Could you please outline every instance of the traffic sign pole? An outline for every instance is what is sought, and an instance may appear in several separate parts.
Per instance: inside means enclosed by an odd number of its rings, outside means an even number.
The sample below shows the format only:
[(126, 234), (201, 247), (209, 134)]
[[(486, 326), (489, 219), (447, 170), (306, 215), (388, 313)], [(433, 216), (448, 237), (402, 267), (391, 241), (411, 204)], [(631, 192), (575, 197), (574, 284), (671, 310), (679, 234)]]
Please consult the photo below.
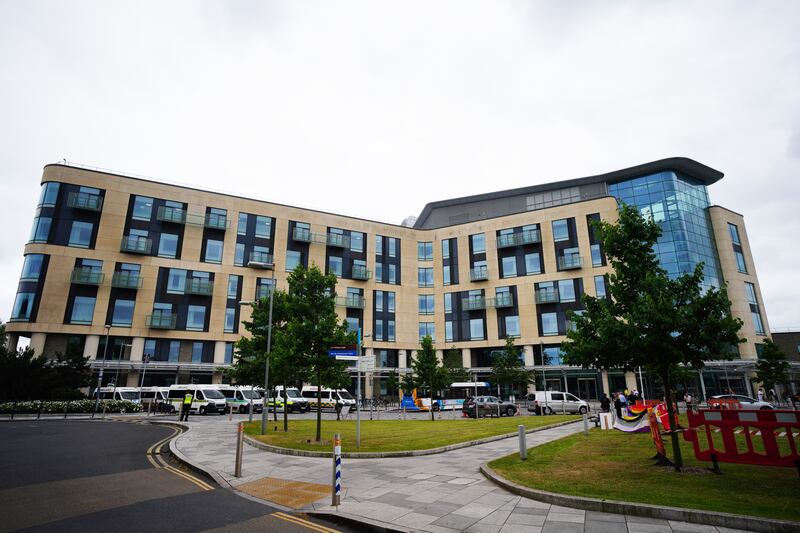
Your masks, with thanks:
[(360, 418), (361, 396), (361, 344), (362, 340), (361, 333), (361, 328), (359, 328), (357, 333), (358, 337), (357, 350), (357, 381), (356, 422), (356, 448), (360, 450)]

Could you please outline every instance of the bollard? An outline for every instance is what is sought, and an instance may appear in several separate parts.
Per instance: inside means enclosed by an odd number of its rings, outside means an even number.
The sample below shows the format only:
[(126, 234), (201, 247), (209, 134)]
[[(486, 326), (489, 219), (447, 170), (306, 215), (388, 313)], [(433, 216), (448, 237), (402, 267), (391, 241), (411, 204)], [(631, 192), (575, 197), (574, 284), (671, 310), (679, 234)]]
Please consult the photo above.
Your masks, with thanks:
[(521, 460), (527, 460), (526, 430), (524, 425), (518, 425), (519, 441), (519, 454)]
[(40, 400), (39, 405), (37, 416), (37, 420), (40, 419), (42, 411), (43, 406), (43, 402), (44, 401)]
[(582, 416), (583, 416), (583, 425), (584, 429), (583, 430), (584, 436), (588, 436), (589, 432), (588, 421), (588, 415), (585, 411)]
[(231, 407), (228, 411), (228, 417), (229, 421), (232, 421), (232, 413), (233, 409)]
[(242, 462), (243, 442), (243, 423), (239, 423), (237, 426), (237, 442), (236, 446), (235, 469), (234, 477), (241, 477)]
[(69, 402), (69, 400), (67, 400), (64, 411), (64, 419), (68, 418), (67, 417)]
[(341, 439), (339, 433), (335, 433), (334, 436), (333, 459), (332, 493), (332, 505), (338, 507), (340, 503), (341, 485)]

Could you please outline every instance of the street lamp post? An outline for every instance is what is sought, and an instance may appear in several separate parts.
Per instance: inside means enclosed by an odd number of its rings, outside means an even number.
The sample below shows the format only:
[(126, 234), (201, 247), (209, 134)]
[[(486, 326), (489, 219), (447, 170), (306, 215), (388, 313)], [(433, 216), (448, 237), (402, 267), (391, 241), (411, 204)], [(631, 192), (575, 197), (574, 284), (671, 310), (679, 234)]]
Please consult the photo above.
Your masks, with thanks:
[(144, 385), (147, 364), (148, 364), (150, 359), (150, 355), (148, 354), (144, 356), (143, 361), (142, 374), (140, 382), (139, 395), (140, 404), (141, 403), (142, 393), (142, 389)]
[(111, 326), (108, 324), (105, 325), (106, 336), (102, 362), (98, 377), (98, 384), (96, 390), (96, 400), (92, 417), (94, 417), (94, 415), (97, 411), (99, 405), (100, 395), (100, 389), (102, 385), (102, 381), (108, 347), (109, 335)]
[(544, 394), (545, 406), (543, 413), (547, 415), (548, 405), (548, 399), (546, 379), (545, 354), (544, 353), (543, 344), (540, 340), (540, 351), (542, 363), (542, 373)]
[[(275, 283), (274, 266), (273, 266), (270, 289), (269, 300), (268, 331), (266, 352), (265, 373), (265, 393), (264, 406), (262, 410), (261, 431), (262, 436), (266, 433), (266, 429), (268, 414), (268, 407), (270, 398), (269, 379), (269, 361), (271, 350), (272, 317), (273, 311), (273, 297), (275, 289)], [(277, 411), (277, 401), (275, 408)], [(284, 409), (286, 408), (284, 404)]]

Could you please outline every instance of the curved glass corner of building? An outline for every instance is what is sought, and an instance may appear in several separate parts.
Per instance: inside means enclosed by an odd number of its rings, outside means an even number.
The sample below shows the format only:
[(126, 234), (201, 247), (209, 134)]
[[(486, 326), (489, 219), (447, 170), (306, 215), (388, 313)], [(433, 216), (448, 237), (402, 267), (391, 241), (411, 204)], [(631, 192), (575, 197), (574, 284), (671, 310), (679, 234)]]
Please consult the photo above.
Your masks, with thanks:
[(692, 272), (699, 263), (704, 263), (704, 287), (721, 287), (722, 279), (710, 217), (707, 209), (710, 204), (706, 185), (696, 180), (673, 172), (661, 172), (655, 174), (609, 184), (608, 191), (618, 202), (636, 206), (644, 216), (650, 217), (661, 225), (663, 233), (654, 247), (663, 268), (673, 277)]

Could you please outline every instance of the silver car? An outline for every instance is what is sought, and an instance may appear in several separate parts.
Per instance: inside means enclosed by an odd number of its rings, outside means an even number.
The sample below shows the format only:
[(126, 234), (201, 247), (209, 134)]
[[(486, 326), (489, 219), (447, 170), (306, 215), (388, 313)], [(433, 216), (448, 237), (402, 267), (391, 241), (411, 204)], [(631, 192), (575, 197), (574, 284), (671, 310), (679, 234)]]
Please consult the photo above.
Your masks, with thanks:
[(767, 402), (758, 400), (744, 395), (727, 394), (725, 395), (717, 395), (712, 397), (712, 399), (737, 400), (741, 405), (742, 409), (751, 410), (771, 410), (776, 408), (773, 405)]

